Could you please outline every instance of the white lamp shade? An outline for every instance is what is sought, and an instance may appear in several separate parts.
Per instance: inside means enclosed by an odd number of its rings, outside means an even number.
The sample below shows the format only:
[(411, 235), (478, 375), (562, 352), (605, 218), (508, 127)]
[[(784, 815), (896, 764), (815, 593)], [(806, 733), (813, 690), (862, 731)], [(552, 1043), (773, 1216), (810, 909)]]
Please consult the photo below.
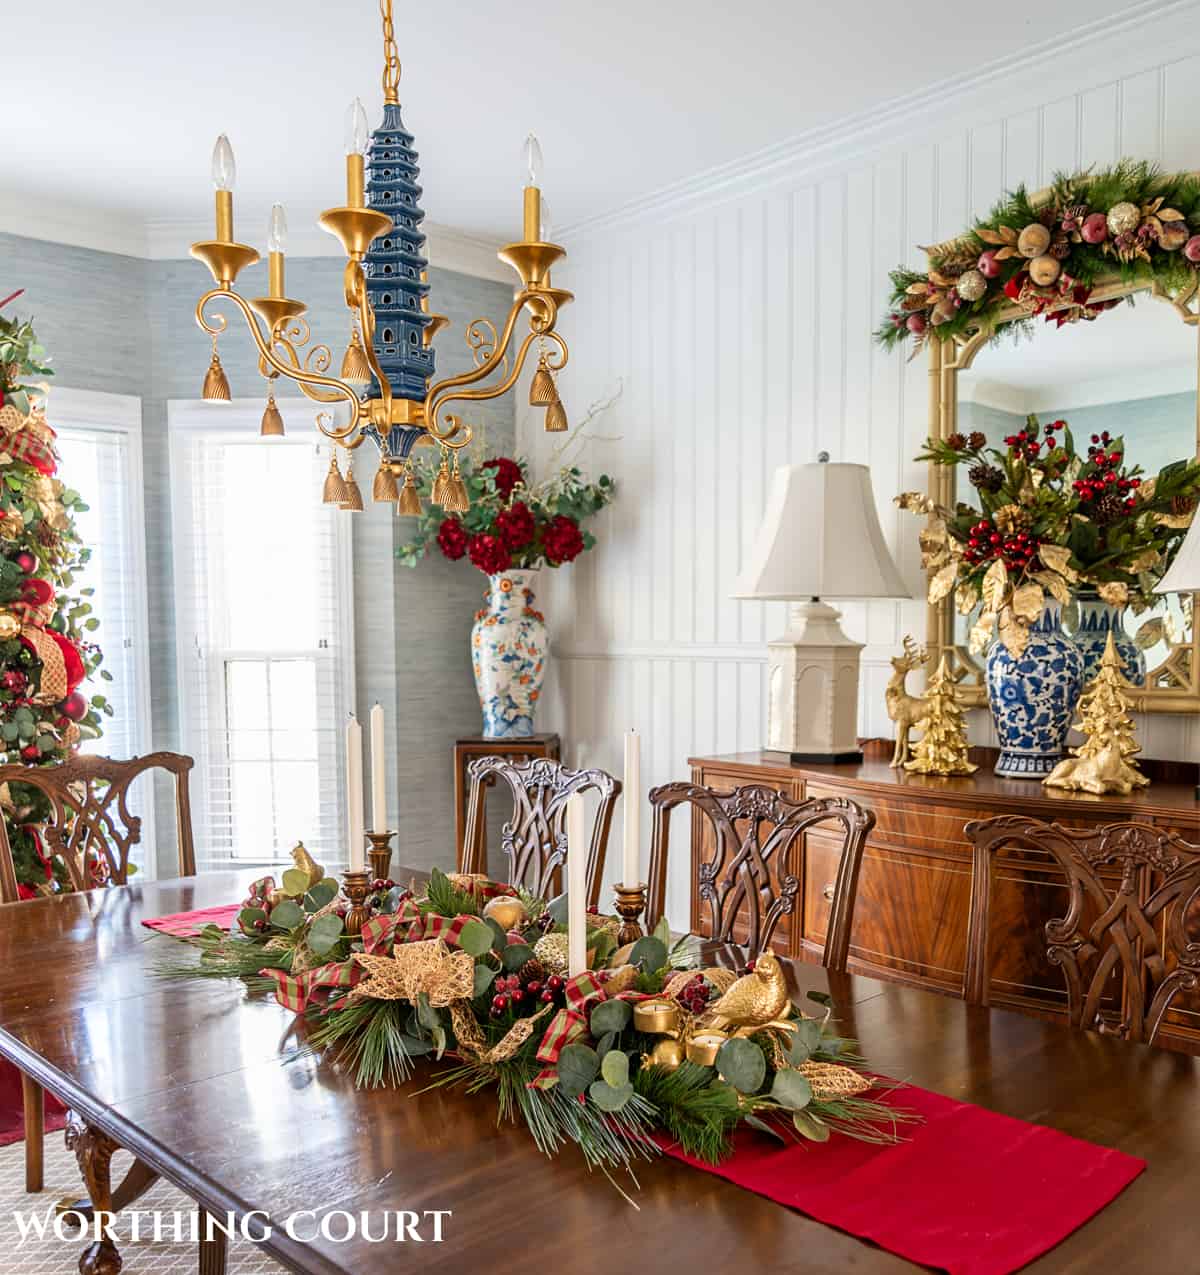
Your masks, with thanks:
[(1200, 590), (1200, 515), (1192, 520), (1192, 524), (1171, 565), (1157, 587), (1156, 592), (1162, 594)]
[(865, 465), (828, 462), (779, 467), (774, 474), (763, 522), (752, 550), (735, 585), (734, 598), (795, 600), (803, 598), (848, 599), (912, 597), (889, 553), (879, 524), (869, 470)]

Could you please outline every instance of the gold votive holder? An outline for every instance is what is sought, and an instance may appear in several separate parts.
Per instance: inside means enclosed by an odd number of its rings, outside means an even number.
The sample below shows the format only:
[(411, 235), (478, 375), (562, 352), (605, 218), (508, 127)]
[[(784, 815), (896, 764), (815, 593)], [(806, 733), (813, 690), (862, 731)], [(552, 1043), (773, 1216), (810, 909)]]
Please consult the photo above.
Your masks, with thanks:
[(699, 1032), (691, 1037), (686, 1043), (686, 1056), (689, 1061), (701, 1066), (715, 1066), (718, 1053), (728, 1038), (724, 1033), (713, 1029), (707, 1029)]
[(390, 880), (392, 851), (390, 843), (392, 838), (397, 835), (395, 831), (367, 832), (366, 836), (370, 844), (370, 848), (367, 853), (373, 879)]
[(679, 1006), (672, 1001), (664, 999), (655, 999), (636, 1003), (633, 1007), (633, 1019), (635, 1028), (641, 1032), (655, 1034), (665, 1034), (677, 1032), (680, 1026), (681, 1016)]
[(371, 876), (367, 871), (346, 870), (342, 875), (343, 893), (351, 905), (344, 921), (345, 932), (352, 937), (358, 937), (370, 914), (366, 901), (370, 891)]
[(618, 947), (634, 942), (642, 936), (644, 932), (640, 922), (640, 918), (645, 909), (647, 900), (647, 885), (643, 883), (634, 886), (619, 884), (615, 886), (615, 910), (622, 920), (616, 939)]

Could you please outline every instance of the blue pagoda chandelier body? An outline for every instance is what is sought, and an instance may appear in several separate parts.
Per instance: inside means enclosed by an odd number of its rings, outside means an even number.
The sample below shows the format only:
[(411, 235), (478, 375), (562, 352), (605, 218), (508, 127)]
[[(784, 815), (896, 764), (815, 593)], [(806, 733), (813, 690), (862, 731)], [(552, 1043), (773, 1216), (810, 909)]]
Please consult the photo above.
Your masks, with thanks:
[[(385, 52), (383, 122), (372, 134), (357, 98), (346, 115), (346, 204), (320, 214), (320, 224), (340, 240), (347, 255), (344, 284), (352, 331), (338, 377), (328, 374), (333, 359), (328, 345), (312, 345), (303, 302), (287, 297), (285, 282), (286, 217), (281, 205), (273, 206), (268, 233), (268, 296), (245, 299), (234, 288), (240, 270), (260, 259), (257, 250), (234, 239), (232, 193), (236, 169), (229, 141), (222, 133), (212, 153), (217, 218), (215, 239), (192, 244), (191, 253), (209, 267), (216, 285), (197, 302), (196, 320), (213, 341), (203, 392), (206, 401), (229, 402), (231, 394), (219, 357), (218, 339), (228, 325), (222, 302), (239, 310), (259, 351), (259, 370), (269, 384), (262, 434), (283, 435), (283, 423), (274, 398), (279, 376), (295, 381), (307, 397), (326, 406), (316, 415), (316, 428), (335, 444), (322, 499), (354, 512), (364, 508), (350, 455), (367, 440), (379, 450), (372, 498), (395, 504), (400, 514), (421, 513), (410, 453), (422, 441), (441, 448), (442, 459), (430, 499), (452, 514), (469, 507), (457, 455), (472, 439), (472, 427), (448, 407), (500, 397), (515, 385), (536, 342), (539, 362), (530, 384), (530, 403), (545, 408), (548, 431), (568, 427), (554, 376), (567, 362), (568, 348), (556, 329), (559, 308), (573, 296), (551, 285), (550, 270), (565, 254), (561, 247), (545, 241), (539, 175), (542, 155), (535, 137), (527, 138), (522, 238), (498, 253), (516, 272), (521, 284), (501, 330), (485, 317), (468, 324), (466, 339), (474, 360), (473, 370), (437, 382), (433, 337), (449, 320), (431, 312), (419, 174), (413, 135), (404, 128), (398, 99), (399, 65), (389, 0), (380, 0)], [(349, 420), (336, 424), (333, 407), (348, 408)], [(517, 337), (522, 315), (527, 331)]]

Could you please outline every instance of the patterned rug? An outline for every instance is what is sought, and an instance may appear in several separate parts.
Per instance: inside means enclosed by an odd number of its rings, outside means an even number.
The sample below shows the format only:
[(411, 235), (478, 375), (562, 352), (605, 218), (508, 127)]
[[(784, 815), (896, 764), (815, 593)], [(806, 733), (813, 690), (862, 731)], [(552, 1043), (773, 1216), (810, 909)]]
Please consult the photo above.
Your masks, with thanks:
[[(65, 1149), (61, 1132), (47, 1136), (45, 1158), (45, 1191), (34, 1197), (24, 1192), (24, 1146), (20, 1142), (0, 1149), (0, 1252), (4, 1255), (0, 1265), (5, 1275), (76, 1275), (83, 1241), (73, 1238), (61, 1243), (48, 1226), (43, 1240), (32, 1234), (23, 1242), (13, 1211), (46, 1213), (63, 1197), (79, 1198), (83, 1193), (75, 1157)], [(143, 1239), (137, 1243), (125, 1242), (118, 1246), (124, 1262), (122, 1275), (196, 1275), (198, 1250), (192, 1243), (156, 1242)], [(228, 1275), (278, 1275), (283, 1268), (251, 1243), (234, 1239), (229, 1246)], [(177, 1210), (189, 1215), (194, 1205), (171, 1185), (160, 1182), (134, 1206), (140, 1210), (162, 1210), (169, 1214)], [(121, 1152), (113, 1161), (114, 1182), (121, 1180), (130, 1158)], [(128, 1234), (127, 1226), (118, 1224), (119, 1233)]]

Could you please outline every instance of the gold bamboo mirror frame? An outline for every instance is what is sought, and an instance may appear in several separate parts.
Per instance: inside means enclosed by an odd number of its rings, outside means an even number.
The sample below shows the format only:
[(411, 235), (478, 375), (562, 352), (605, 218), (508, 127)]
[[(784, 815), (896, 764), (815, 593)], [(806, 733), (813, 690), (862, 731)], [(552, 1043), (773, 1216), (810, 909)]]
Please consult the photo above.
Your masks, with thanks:
[[(1131, 690), (1136, 711), (1176, 713), (1200, 712), (1200, 626), (1192, 621), (1197, 594), (1162, 606), (1168, 633), (1150, 649), (1144, 686)], [(1008, 323), (1031, 317), (1028, 310), (1015, 304), (1001, 310), (991, 326), (956, 335), (949, 340), (931, 339), (926, 342), (929, 362), (929, 436), (944, 440), (959, 431), (960, 375), (970, 372), (977, 359), (984, 368), (992, 342)], [(1129, 283), (1116, 277), (1098, 282), (1091, 292), (1090, 302), (1136, 297), (1135, 315), (1166, 304), (1190, 330), (1189, 360), (1195, 401), (1191, 415), (1190, 449), (1200, 458), (1200, 284), (1194, 283), (1185, 291), (1169, 297), (1156, 283)], [(927, 609), (927, 641), (932, 669), (944, 654), (958, 679), (965, 704), (980, 707), (987, 705), (982, 656), (974, 656), (968, 649), (964, 624), (953, 592)], [(957, 499), (971, 499), (975, 495), (956, 492), (956, 468), (929, 464), (928, 494), (936, 504), (951, 508)], [(1130, 307), (1122, 305), (1077, 325), (1088, 328), (1113, 322), (1116, 315), (1130, 313)], [(1034, 340), (1050, 344), (1063, 331), (1038, 318)], [(1123, 432), (1132, 459), (1138, 460), (1137, 420), (1130, 419)], [(1086, 447), (1087, 430), (1076, 428), (1068, 410), (1057, 413), (1071, 423), (1079, 448)], [(1177, 459), (1183, 457), (1190, 446), (1181, 433)], [(994, 430), (986, 431), (990, 443), (1003, 447)], [(1134, 634), (1140, 621), (1126, 627)]]

